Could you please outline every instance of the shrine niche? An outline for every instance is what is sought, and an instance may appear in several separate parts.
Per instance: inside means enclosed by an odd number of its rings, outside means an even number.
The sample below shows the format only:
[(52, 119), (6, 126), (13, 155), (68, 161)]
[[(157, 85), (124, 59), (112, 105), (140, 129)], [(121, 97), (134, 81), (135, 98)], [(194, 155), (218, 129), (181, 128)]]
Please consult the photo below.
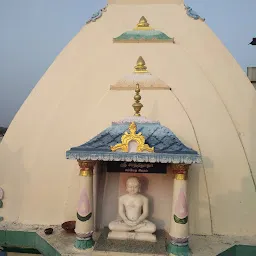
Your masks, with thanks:
[[(134, 116), (115, 122), (108, 128), (81, 146), (71, 148), (67, 153), (67, 159), (76, 159), (80, 167), (80, 193), (78, 202), (76, 228), (77, 239), (74, 246), (79, 249), (88, 249), (93, 248), (93, 255), (100, 255), (102, 251), (126, 253), (132, 252), (141, 253), (152, 253), (162, 255), (167, 252), (171, 253), (179, 247), (188, 251), (188, 240), (189, 236), (188, 227), (189, 220), (187, 190), (187, 176), (190, 164), (201, 163), (201, 158), (197, 152), (183, 144), (172, 131), (158, 122), (147, 119), (140, 114), (142, 107), (139, 84), (136, 85), (133, 108), (135, 112)], [(161, 175), (164, 175), (166, 181), (170, 182), (171, 196), (161, 196)], [(106, 177), (103, 182), (93, 183), (93, 179), (101, 178)], [(96, 231), (100, 233), (99, 238), (95, 240), (93, 235)], [(158, 202), (164, 199), (169, 208)], [(169, 220), (169, 228), (162, 224)], [(164, 211), (165, 217), (159, 218)], [(144, 182), (148, 183), (147, 189)], [(165, 190), (164, 195), (169, 193)], [(165, 243), (166, 239), (170, 242)]]

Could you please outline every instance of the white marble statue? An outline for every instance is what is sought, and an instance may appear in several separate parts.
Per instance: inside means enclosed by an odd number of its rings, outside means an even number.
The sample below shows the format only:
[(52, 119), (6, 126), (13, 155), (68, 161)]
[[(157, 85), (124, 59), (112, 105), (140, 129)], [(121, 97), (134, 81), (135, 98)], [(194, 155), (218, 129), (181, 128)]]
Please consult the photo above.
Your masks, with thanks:
[(145, 241), (156, 242), (156, 237), (153, 233), (157, 230), (155, 224), (147, 220), (146, 219), (149, 213), (148, 200), (146, 197), (140, 194), (140, 183), (138, 177), (131, 177), (127, 179), (126, 185), (126, 189), (128, 193), (124, 195), (119, 198), (119, 215), (122, 219), (113, 221), (109, 224), (109, 228), (112, 232), (109, 232), (108, 239), (113, 239), (124, 240), (131, 239)]

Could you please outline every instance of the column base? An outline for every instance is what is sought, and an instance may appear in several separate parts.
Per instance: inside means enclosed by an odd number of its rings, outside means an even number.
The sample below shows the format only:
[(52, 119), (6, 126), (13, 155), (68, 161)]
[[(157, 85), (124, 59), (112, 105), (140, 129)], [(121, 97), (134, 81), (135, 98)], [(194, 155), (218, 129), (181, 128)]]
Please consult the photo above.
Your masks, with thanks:
[(174, 245), (180, 246), (184, 246), (188, 245), (189, 240), (189, 236), (181, 238), (177, 238), (170, 236), (170, 243)]
[(93, 247), (95, 243), (93, 239), (91, 238), (87, 239), (89, 238), (85, 239), (79, 238), (77, 237), (74, 245), (75, 247), (76, 248), (82, 250), (84, 250), (89, 249)]
[(189, 256), (191, 255), (190, 252), (189, 246), (187, 245), (180, 246), (171, 244), (170, 242), (167, 247), (167, 252), (168, 252), (170, 256)]

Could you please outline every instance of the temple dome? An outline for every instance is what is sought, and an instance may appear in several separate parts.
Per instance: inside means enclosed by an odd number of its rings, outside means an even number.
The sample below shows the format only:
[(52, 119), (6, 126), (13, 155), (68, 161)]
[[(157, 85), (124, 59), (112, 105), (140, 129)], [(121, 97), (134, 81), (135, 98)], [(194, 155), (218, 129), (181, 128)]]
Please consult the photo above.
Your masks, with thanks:
[[(153, 120), (159, 120), (161, 124), (169, 129), (189, 148), (196, 150), (202, 157), (202, 164), (193, 165), (189, 173), (190, 218), (189, 223), (191, 233), (197, 234), (246, 235), (256, 235), (256, 229), (252, 222), (256, 216), (255, 191), (256, 169), (256, 92), (241, 68), (232, 56), (203, 20), (190, 9), (186, 9), (182, 0), (109, 0), (107, 8), (100, 12), (87, 24), (81, 30), (56, 59), (33, 90), (14, 118), (0, 146), (0, 186), (5, 190), (5, 202), (1, 212), (6, 221), (33, 224), (58, 224), (75, 218), (79, 183), (78, 176), (79, 171), (76, 161), (67, 160), (65, 154), (68, 149), (89, 140), (109, 126), (113, 120), (119, 120), (132, 113), (131, 108), (133, 92), (110, 90), (109, 86), (130, 72), (139, 56), (143, 56), (152, 74), (171, 86), (172, 90), (141, 90), (144, 107), (141, 114)], [(175, 39), (175, 43), (114, 43), (112, 39), (125, 32), (131, 30), (142, 16), (146, 17), (150, 26)], [(162, 184), (156, 188), (161, 192), (156, 203), (161, 202), (160, 198), (170, 198), (171, 175), (162, 177), (158, 175), (152, 184)], [(168, 230), (170, 222), (170, 204), (166, 204), (166, 212), (155, 206), (153, 218), (159, 220), (158, 227)], [(104, 213), (105, 225), (112, 213)], [(109, 190), (106, 195), (113, 195), (113, 191)]]

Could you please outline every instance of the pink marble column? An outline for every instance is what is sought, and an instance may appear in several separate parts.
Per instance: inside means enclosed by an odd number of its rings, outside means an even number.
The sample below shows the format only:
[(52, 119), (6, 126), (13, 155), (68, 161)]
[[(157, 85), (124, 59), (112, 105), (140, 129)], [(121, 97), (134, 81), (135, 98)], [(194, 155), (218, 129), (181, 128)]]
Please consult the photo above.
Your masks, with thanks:
[(91, 248), (94, 244), (92, 237), (94, 229), (93, 212), (93, 168), (95, 163), (91, 161), (84, 161), (78, 160), (80, 171), (79, 178), (80, 180), (79, 185), (80, 183), (79, 198), (77, 208), (77, 213), (76, 226), (75, 230), (77, 237), (75, 244), (75, 247), (79, 249), (87, 249)]
[(188, 210), (187, 187), (187, 173), (190, 165), (180, 164), (173, 164), (172, 169), (174, 174), (173, 193), (172, 209), (171, 222), (170, 235), (171, 239), (171, 243), (176, 245), (183, 246), (187, 245), (189, 236), (188, 219)]

